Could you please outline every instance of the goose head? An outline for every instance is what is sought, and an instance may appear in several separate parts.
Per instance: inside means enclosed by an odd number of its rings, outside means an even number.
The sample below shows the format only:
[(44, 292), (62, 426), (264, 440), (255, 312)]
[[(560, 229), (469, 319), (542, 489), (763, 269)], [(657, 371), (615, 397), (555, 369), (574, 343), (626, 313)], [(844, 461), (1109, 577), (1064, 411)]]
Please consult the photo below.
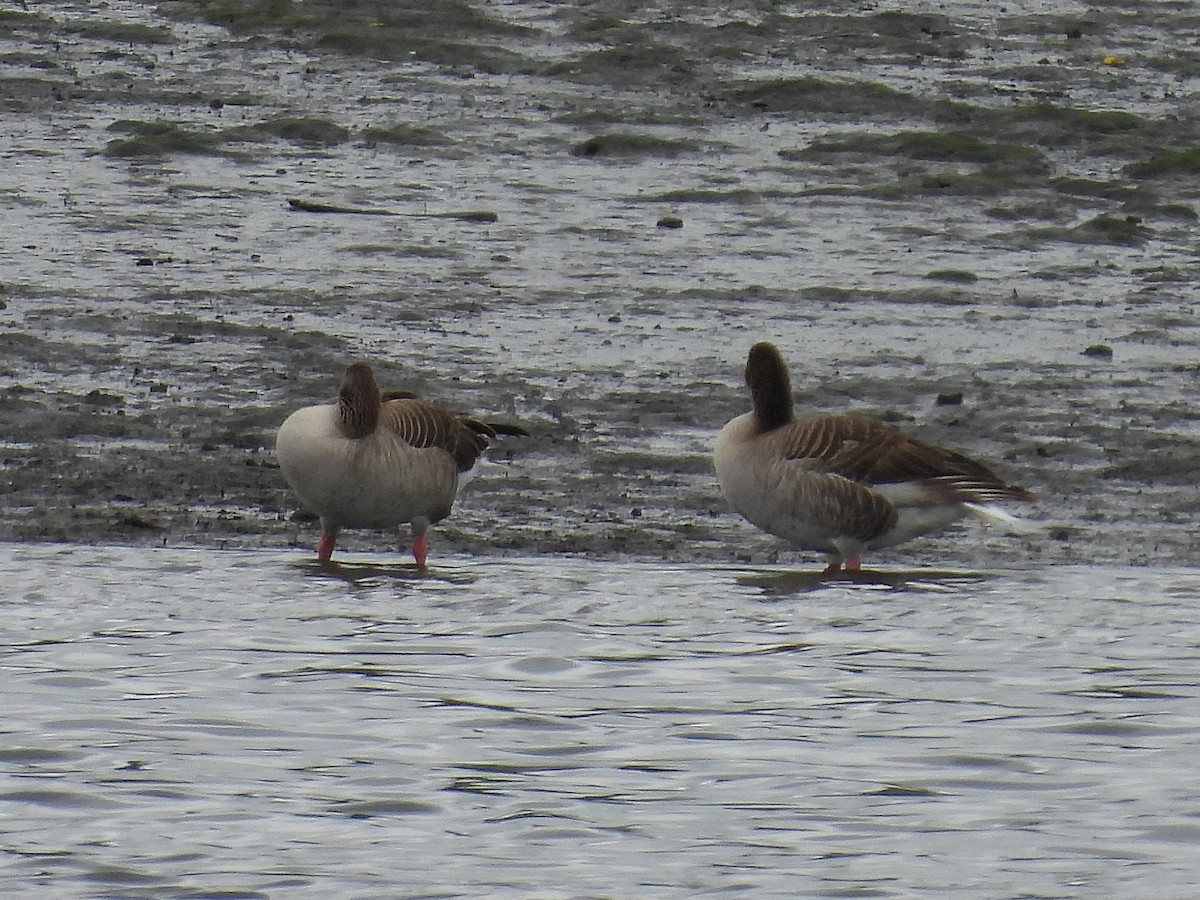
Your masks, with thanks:
[(787, 368), (781, 355), (773, 344), (764, 341), (755, 344), (750, 350), (745, 370), (745, 380), (751, 392), (755, 419), (762, 432), (768, 432), (794, 421), (793, 400)]
[(379, 421), (381, 405), (381, 393), (371, 367), (364, 363), (354, 363), (347, 368), (341, 382), (337, 404), (341, 431), (350, 439), (363, 438), (375, 432)]

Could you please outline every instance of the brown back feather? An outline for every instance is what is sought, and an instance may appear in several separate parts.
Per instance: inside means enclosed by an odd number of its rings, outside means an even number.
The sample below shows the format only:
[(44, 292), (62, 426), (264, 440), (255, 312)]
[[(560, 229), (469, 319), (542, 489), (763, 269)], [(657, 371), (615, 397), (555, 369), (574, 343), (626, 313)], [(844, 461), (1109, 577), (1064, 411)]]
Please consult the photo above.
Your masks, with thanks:
[(868, 486), (920, 481), (944, 488), (948, 499), (984, 501), (1000, 499), (1033, 500), (1035, 495), (1022, 487), (1005, 482), (989, 468), (959, 453), (922, 442), (883, 422), (854, 415), (815, 416), (780, 429), (786, 458), (810, 461), (812, 470), (828, 472)]
[[(380, 426), (388, 429), (416, 449), (439, 448), (449, 453), (455, 460), (459, 472), (470, 470), (490, 444), (490, 440), (500, 434), (527, 434), (526, 430), (514, 425), (486, 423), (472, 418), (457, 416), (430, 402), (412, 397), (403, 397), (385, 402), (381, 411)], [(388, 395), (395, 396), (404, 392), (388, 391)]]
[(469, 470), (488, 445), (487, 436), (478, 432), (456, 416), (429, 402), (413, 398), (391, 400), (385, 403), (381, 412), (380, 426), (394, 433), (416, 449), (439, 448), (449, 453), (455, 460), (458, 472)]

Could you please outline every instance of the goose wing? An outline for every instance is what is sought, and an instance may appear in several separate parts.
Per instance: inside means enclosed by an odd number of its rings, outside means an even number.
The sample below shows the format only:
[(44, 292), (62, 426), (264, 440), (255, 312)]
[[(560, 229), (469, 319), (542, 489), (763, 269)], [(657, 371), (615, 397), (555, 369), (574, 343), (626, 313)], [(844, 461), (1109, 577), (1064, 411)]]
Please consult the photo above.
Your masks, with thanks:
[(1032, 500), (1034, 495), (1018, 485), (1007, 483), (987, 467), (959, 453), (911, 438), (895, 427), (862, 416), (834, 415), (809, 418), (788, 426), (781, 438), (786, 457), (802, 462), (809, 470), (830, 473), (868, 487), (916, 483), (926, 487), (927, 499), (934, 502), (988, 501), (1003, 499)]
[(522, 427), (501, 423), (488, 423), (472, 418), (455, 415), (436, 405), (403, 391), (389, 391), (385, 394), (390, 398), (382, 405), (380, 425), (417, 449), (437, 448), (445, 451), (453, 457), (459, 472), (466, 472), (473, 468), (481, 454), (488, 448), (491, 439), (503, 434), (509, 435), (528, 434)]

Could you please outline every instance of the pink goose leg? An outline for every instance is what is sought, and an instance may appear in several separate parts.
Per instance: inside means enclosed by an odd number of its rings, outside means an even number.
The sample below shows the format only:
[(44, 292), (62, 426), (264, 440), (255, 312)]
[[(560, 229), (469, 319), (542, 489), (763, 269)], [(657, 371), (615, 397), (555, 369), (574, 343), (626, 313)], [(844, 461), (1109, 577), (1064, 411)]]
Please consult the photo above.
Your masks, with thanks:
[(322, 563), (330, 562), (336, 543), (337, 531), (323, 529), (317, 545), (317, 550), (318, 560)]
[(426, 568), (426, 563), (428, 551), (428, 543), (425, 535), (423, 534), (414, 537), (412, 544), (412, 550), (417, 567), (421, 569)]
[(856, 572), (861, 571), (861, 557), (857, 553), (846, 558), (844, 562), (831, 561), (823, 571), (823, 574), (835, 574), (843, 571), (848, 572)]

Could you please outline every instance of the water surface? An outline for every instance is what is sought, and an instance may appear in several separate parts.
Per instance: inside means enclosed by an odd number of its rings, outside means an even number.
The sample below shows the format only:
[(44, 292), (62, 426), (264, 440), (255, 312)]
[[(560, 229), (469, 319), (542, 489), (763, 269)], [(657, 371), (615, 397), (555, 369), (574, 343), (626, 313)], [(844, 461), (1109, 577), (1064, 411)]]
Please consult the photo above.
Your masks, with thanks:
[(722, 892), (750, 896), (1188, 897), (1200, 879), (1200, 791), (1194, 771), (1199, 745), (1200, 570), (1063, 567), (1024, 571), (892, 571), (853, 582), (827, 582), (797, 568), (594, 562), (569, 558), (441, 559), (425, 577), (390, 556), (348, 556), (336, 571), (319, 570), (305, 553), (1, 545), (4, 722), (0, 734), (0, 891), (6, 896), (106, 897), (693, 896)]

